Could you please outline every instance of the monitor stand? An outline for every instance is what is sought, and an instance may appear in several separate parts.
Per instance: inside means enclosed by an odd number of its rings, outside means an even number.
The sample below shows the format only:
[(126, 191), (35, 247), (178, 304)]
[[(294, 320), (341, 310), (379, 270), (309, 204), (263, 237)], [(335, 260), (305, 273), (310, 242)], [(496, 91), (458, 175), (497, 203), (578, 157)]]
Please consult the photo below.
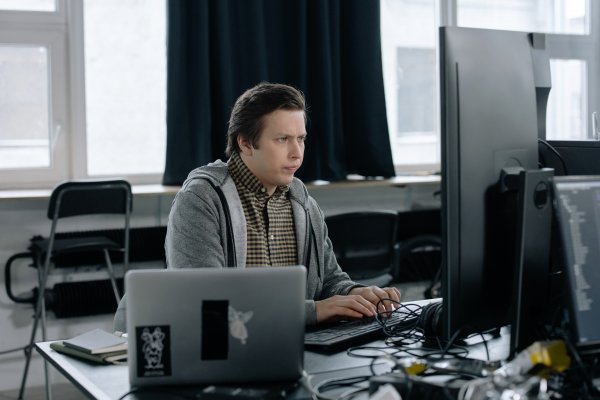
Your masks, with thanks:
[(511, 325), (510, 358), (544, 336), (540, 333), (545, 318), (550, 278), (550, 252), (552, 208), (550, 181), (554, 174), (554, 169), (528, 170), (520, 168), (505, 168), (503, 172), (503, 182), (506, 191), (517, 191), (516, 201), (517, 213), (515, 255), (515, 266), (513, 282), (512, 305), (510, 319)]

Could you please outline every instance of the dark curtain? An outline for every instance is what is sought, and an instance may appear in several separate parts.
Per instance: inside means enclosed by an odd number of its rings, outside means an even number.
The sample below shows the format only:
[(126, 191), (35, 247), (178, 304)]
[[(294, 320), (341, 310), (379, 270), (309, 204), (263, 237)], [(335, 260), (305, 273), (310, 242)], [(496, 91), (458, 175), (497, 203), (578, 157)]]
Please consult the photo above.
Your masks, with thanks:
[(169, 0), (168, 5), (167, 150), (164, 184), (180, 184), (193, 168), (224, 157), (228, 117), (236, 98), (245, 90), (262, 81), (291, 84), (304, 92), (309, 108), (308, 138), (303, 165), (297, 176), (305, 181), (320, 179), (332, 181), (340, 180), (353, 173), (371, 177), (378, 176), (389, 177), (394, 175), (386, 115), (382, 73), (378, 1), (346, 0)]

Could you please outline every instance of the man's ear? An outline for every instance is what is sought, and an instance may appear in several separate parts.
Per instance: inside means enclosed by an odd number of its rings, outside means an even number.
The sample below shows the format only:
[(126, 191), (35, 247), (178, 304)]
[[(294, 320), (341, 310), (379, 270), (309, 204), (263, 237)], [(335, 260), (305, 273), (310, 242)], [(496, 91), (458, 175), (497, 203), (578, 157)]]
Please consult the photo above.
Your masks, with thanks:
[(237, 138), (237, 142), (242, 153), (246, 155), (251, 155), (252, 153), (253, 147), (249, 140), (248, 140), (246, 136), (242, 135), (238, 135)]

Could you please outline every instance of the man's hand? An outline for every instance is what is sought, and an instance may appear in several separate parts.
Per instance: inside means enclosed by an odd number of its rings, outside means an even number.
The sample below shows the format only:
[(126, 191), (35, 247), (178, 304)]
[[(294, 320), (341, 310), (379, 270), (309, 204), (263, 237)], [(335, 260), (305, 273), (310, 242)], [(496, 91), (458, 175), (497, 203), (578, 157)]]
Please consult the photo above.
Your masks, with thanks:
[(359, 295), (375, 306), (377, 306), (380, 301), (386, 299), (390, 299), (393, 301), (384, 301), (380, 304), (378, 312), (391, 311), (398, 306), (401, 296), (399, 289), (391, 287), (380, 288), (376, 286), (371, 286), (367, 287), (357, 287), (350, 290), (349, 295)]
[[(351, 290), (347, 296), (337, 295), (324, 300), (315, 301), (317, 322), (321, 322), (331, 320), (337, 320), (345, 318), (352, 319), (356, 319), (364, 317), (373, 317), (377, 312), (376, 307), (379, 301), (383, 299), (391, 299), (396, 302), (400, 302), (401, 295), (399, 289), (391, 287), (381, 288), (374, 286), (368, 287), (358, 287)], [(390, 301), (384, 301), (380, 306), (379, 312), (394, 310), (392, 305), (399, 305)]]
[(345, 318), (350, 319), (356, 319), (364, 317), (373, 317), (376, 313), (375, 306), (363, 297), (359, 295), (336, 295), (329, 298), (315, 302), (317, 322), (321, 322), (331, 320), (331, 321)]

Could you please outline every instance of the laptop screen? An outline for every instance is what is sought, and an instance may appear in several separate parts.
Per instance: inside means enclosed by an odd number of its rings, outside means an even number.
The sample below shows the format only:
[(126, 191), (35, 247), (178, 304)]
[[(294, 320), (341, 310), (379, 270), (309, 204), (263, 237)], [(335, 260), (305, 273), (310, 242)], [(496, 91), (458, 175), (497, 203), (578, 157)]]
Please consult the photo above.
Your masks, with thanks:
[(592, 345), (600, 343), (600, 320), (598, 316), (600, 307), (600, 176), (554, 177), (555, 203), (563, 245), (566, 278), (569, 286), (568, 292), (570, 303), (572, 322), (578, 345)]

